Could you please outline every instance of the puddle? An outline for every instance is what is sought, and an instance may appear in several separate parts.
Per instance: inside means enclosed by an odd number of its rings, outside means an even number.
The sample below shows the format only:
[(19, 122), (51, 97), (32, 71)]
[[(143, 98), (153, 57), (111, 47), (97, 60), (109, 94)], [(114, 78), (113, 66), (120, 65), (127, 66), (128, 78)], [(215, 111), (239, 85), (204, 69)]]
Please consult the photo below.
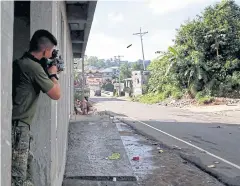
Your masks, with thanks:
[[(144, 179), (147, 175), (152, 174), (156, 167), (155, 167), (153, 162), (152, 160), (153, 154), (152, 156), (153, 147), (144, 143), (145, 141), (146, 143), (146, 139), (139, 135), (135, 134), (135, 132), (127, 125), (126, 124), (115, 121), (117, 127), (119, 132), (127, 154), (129, 158), (131, 164), (135, 175), (140, 179)], [(135, 161), (131, 159), (134, 157), (139, 157), (139, 161)]]

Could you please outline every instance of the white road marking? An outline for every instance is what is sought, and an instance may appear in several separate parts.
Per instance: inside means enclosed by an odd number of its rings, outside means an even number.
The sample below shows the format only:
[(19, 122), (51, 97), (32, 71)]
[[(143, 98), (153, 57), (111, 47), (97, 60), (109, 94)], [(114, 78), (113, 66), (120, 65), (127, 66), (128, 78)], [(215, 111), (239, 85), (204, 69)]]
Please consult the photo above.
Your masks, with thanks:
[[(197, 146), (186, 141), (172, 135), (168, 133), (154, 127), (148, 124), (138, 120), (138, 119), (128, 116), (127, 117), (134, 120), (138, 122), (155, 130), (175, 139), (192, 147), (198, 149), (198, 150), (207, 154), (217, 159), (223, 161), (221, 162), (225, 162), (225, 163), (230, 165), (240, 170), (240, 166), (229, 161), (216, 155), (209, 152)], [(96, 101), (93, 101), (96, 103), (103, 106), (106, 109), (104, 110), (109, 110), (105, 105)]]
[(233, 163), (225, 159), (220, 157), (205, 150), (197, 146), (186, 141), (172, 135), (168, 133), (154, 127), (150, 125), (136, 119), (136, 118), (131, 117), (127, 116), (130, 118), (138, 122), (155, 130), (162, 133), (179, 141), (188, 145), (201, 151), (206, 153), (207, 154), (211, 156), (228, 164), (240, 170), (240, 166)]

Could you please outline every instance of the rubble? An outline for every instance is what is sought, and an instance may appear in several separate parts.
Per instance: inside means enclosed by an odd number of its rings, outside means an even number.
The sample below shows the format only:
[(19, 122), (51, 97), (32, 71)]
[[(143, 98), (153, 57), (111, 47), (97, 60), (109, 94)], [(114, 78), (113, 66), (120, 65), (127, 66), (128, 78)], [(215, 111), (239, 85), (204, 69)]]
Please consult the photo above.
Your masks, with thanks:
[[(167, 99), (163, 101), (158, 103), (158, 105), (164, 106), (168, 106), (177, 107), (181, 108), (193, 105), (198, 105), (197, 101), (194, 99), (189, 98), (185, 98), (177, 100), (170, 98)], [(214, 102), (210, 105), (229, 105), (240, 104), (240, 99), (223, 98), (216, 97)]]

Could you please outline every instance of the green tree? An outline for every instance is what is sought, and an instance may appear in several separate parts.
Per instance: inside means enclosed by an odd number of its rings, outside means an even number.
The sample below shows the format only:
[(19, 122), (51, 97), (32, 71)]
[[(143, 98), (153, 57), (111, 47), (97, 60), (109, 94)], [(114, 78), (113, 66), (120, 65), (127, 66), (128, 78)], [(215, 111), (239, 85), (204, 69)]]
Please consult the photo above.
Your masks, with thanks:
[(131, 71), (128, 63), (123, 63), (120, 67), (120, 79), (122, 80), (128, 78), (132, 77), (131, 76)]
[(132, 71), (142, 71), (143, 69), (143, 65), (137, 62), (135, 62), (133, 63), (131, 69), (132, 67)]
[(86, 56), (85, 59), (85, 64), (91, 66), (96, 66), (96, 64), (97, 64), (99, 59), (97, 58), (99, 57), (93, 56)]
[(164, 92), (164, 97), (172, 96), (174, 92), (178, 92), (181, 90), (186, 90), (194, 96), (199, 92), (203, 92), (203, 95), (218, 96), (236, 96), (236, 92), (240, 91), (240, 83), (238, 79), (240, 67), (240, 19), (240, 7), (232, 0), (224, 0), (219, 3), (217, 3), (212, 6), (207, 7), (203, 13), (192, 20), (187, 21), (181, 25), (177, 32), (174, 46), (169, 48), (167, 52), (161, 53), (161, 55), (151, 63), (148, 69), (151, 71), (151, 76), (149, 82), (149, 92)]

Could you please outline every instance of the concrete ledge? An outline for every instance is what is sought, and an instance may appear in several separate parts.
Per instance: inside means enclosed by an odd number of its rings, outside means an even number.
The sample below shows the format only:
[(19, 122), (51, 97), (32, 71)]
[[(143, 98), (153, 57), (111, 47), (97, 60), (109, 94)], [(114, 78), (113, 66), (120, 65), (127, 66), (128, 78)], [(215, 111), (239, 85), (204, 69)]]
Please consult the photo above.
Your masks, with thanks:
[(137, 183), (135, 182), (129, 182), (125, 181), (121, 182), (105, 181), (94, 181), (78, 180), (64, 180), (63, 185), (64, 186), (81, 186), (79, 185), (88, 186), (137, 186)]
[[(64, 183), (66, 186), (68, 182), (79, 183), (87, 180), (89, 181), (102, 182), (111, 180), (115, 176), (116, 180), (121, 182), (128, 181), (133, 182), (129, 185), (133, 185), (136, 180), (129, 160), (124, 147), (120, 136), (116, 126), (111, 120), (108, 116), (82, 116), (77, 118), (77, 121), (71, 122), (69, 128), (69, 138), (68, 145), (67, 160), (65, 172), (65, 179)], [(120, 153), (120, 158), (116, 160), (110, 160), (106, 158), (114, 153)]]

